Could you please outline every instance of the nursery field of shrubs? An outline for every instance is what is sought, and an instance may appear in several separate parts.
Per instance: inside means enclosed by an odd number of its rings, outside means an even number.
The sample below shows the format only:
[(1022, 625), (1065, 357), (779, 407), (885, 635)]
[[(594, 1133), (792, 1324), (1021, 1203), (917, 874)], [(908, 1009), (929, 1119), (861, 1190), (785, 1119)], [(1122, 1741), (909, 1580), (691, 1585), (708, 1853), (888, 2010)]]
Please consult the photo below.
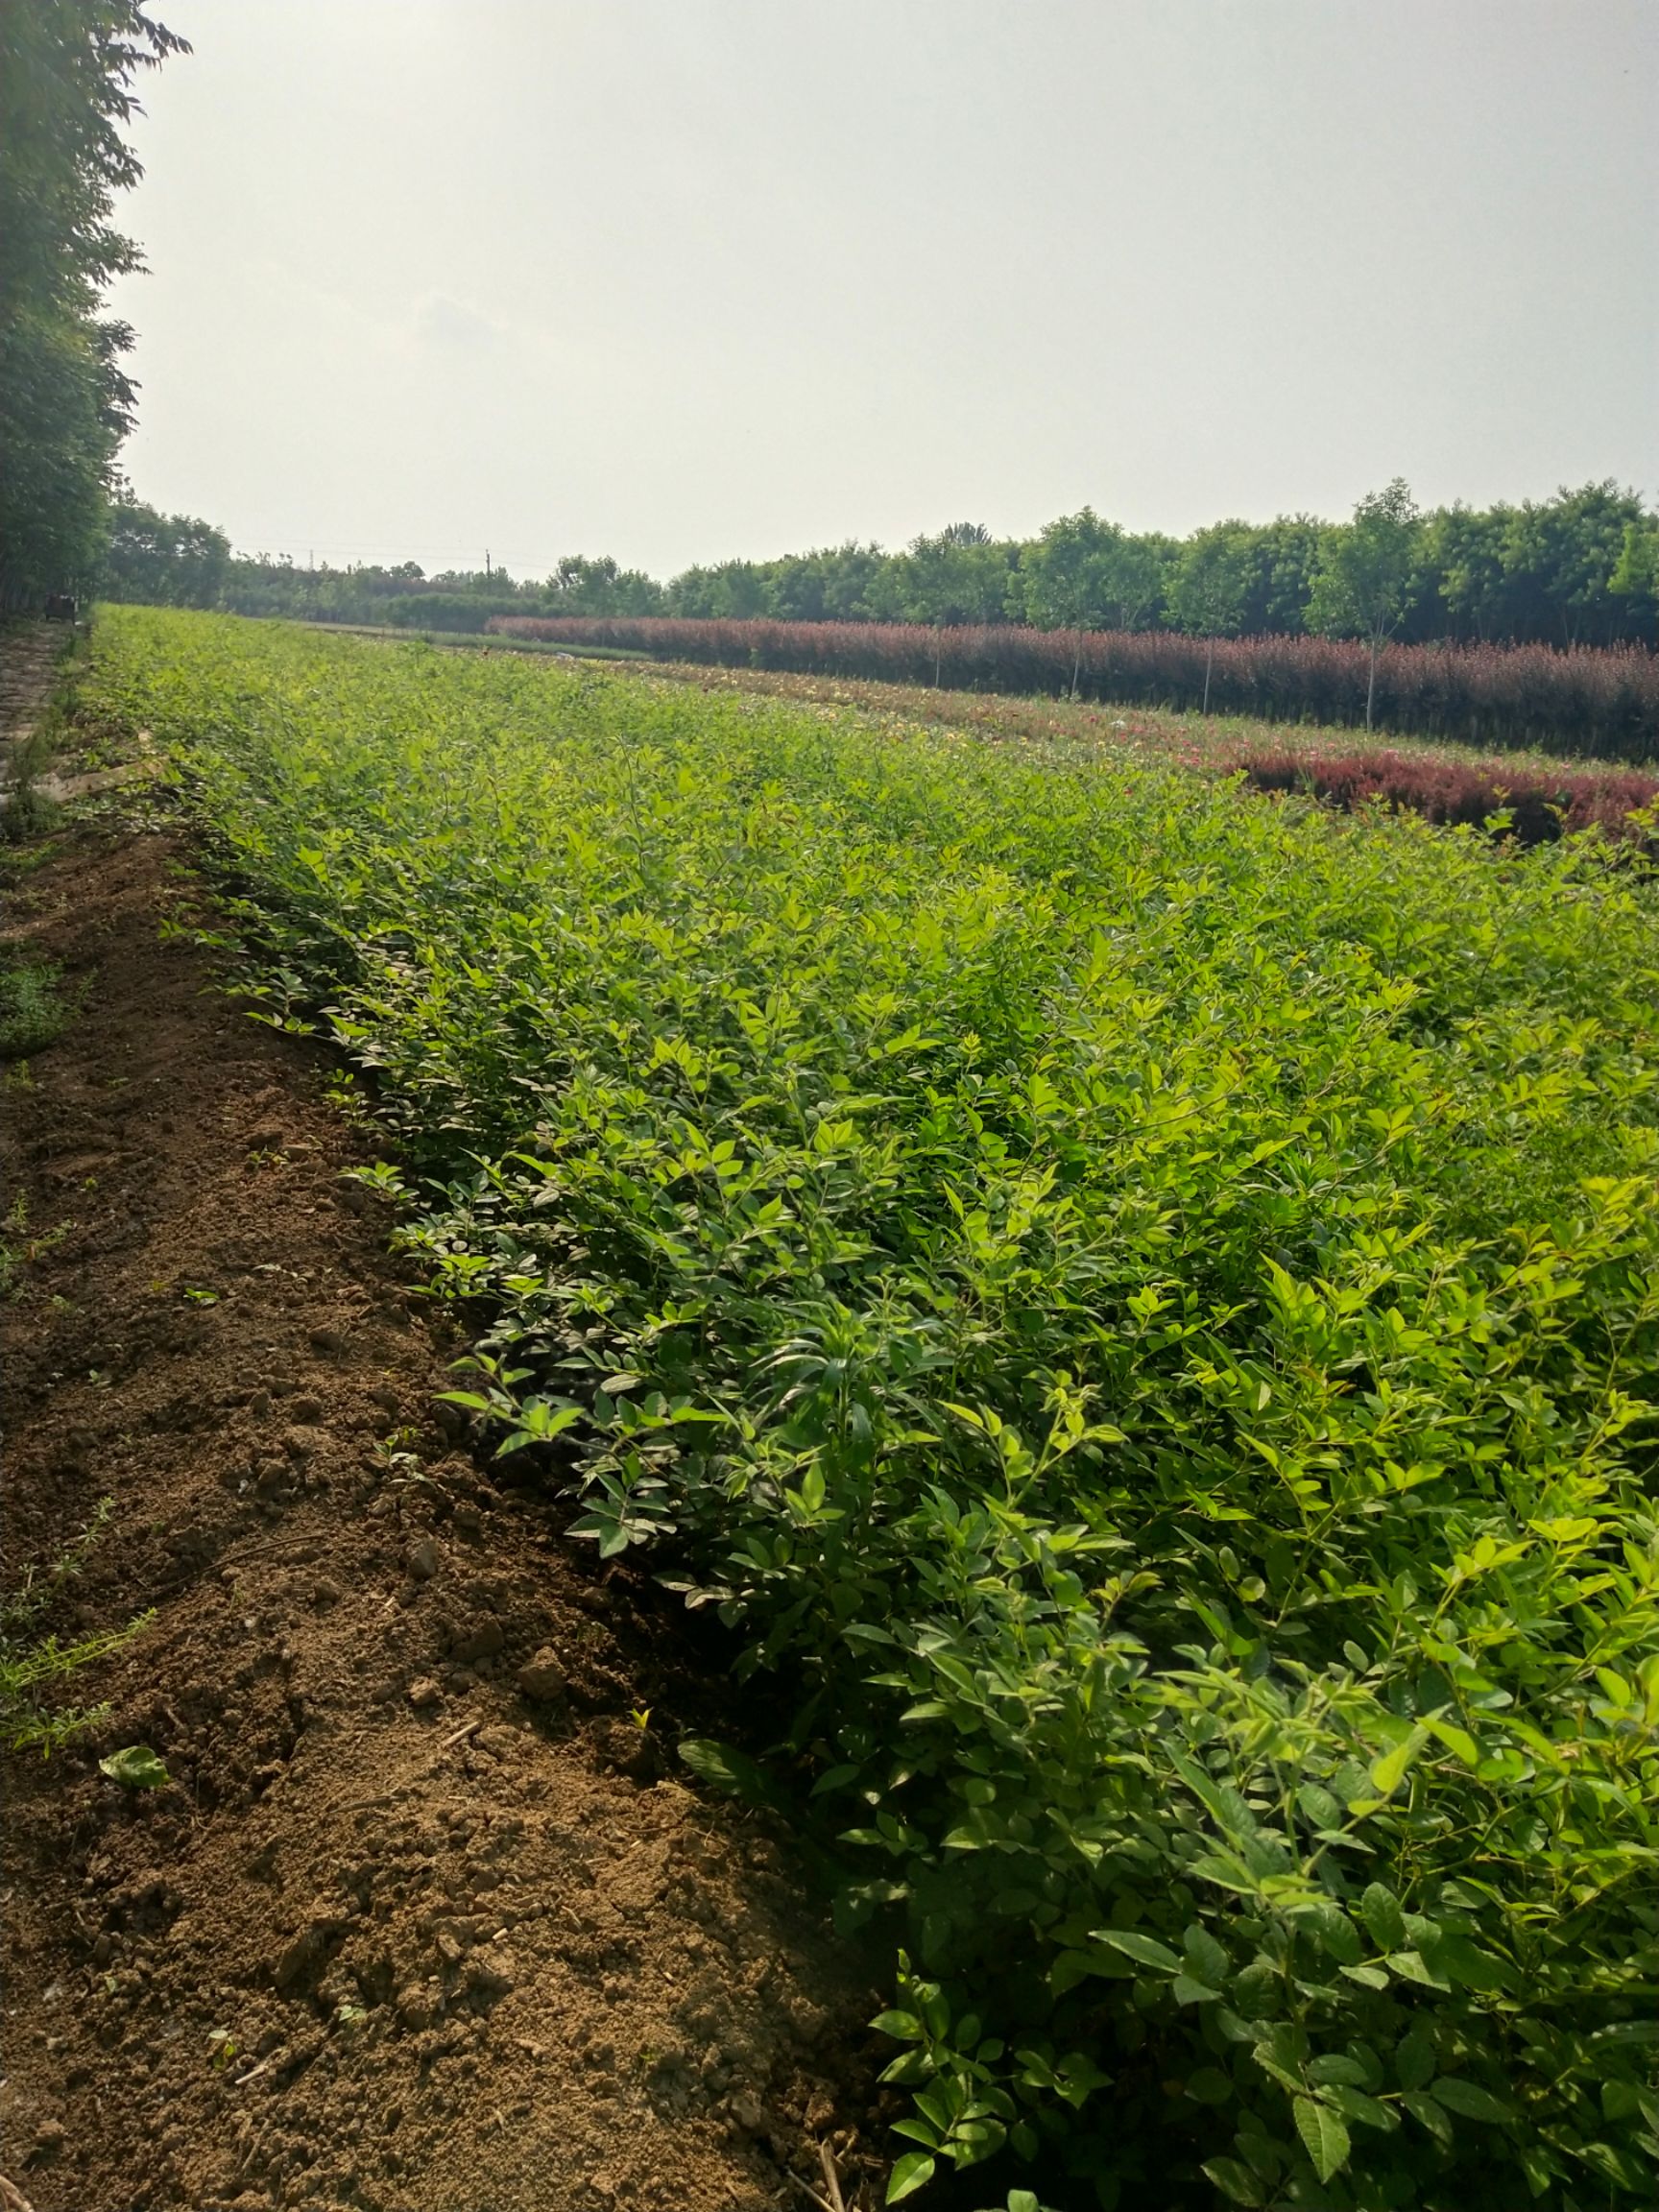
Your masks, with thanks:
[[(499, 635), (615, 647), (684, 661), (805, 671), (833, 676), (1032, 693), (1077, 690), (1081, 697), (1192, 709), (1205, 700), (1215, 712), (1340, 724), (1364, 721), (1370, 655), (1361, 641), (1303, 636), (1208, 638), (1163, 631), (1084, 632), (1010, 627), (935, 629), (920, 625), (497, 615), (486, 627)], [(1659, 658), (1640, 646), (1556, 651), (1543, 645), (1393, 645), (1379, 661), (1374, 718), (1376, 728), (1505, 749), (1541, 749), (1642, 762), (1659, 757)]]
[[(244, 936), (258, 1010), (333, 1039), (387, 1129), (403, 1241), (479, 1334), (461, 1390), (490, 1433), (583, 1493), (577, 1532), (719, 1611), (786, 1729), (765, 1771), (843, 1861), (842, 1911), (889, 1945), (891, 2079), (908, 2090), (889, 2199), (989, 2160), (983, 2197), (1030, 2186), (1046, 2205), (1600, 2212), (1652, 2201), (1659, 2168), (1659, 1532), (1653, 1504), (1659, 1347), (1659, 895), (1641, 856), (1592, 832), (1526, 849), (1411, 815), (1272, 806), (1175, 768), (873, 726), (584, 663), (463, 655), (209, 616), (119, 608), (101, 616), (84, 710), (155, 732)], [(1050, 681), (1039, 634), (798, 628), (775, 649), (942, 658), (948, 680)], [(1477, 659), (1446, 718), (1496, 744), (1549, 735), (1551, 693), (1503, 705), (1501, 662)], [(1650, 714), (1607, 657), (1572, 657), (1614, 753)], [(1349, 697), (1344, 647), (1286, 644), (1327, 718)], [(673, 652), (772, 651), (774, 631), (674, 624)], [(1216, 648), (1216, 685), (1274, 682), (1262, 648)], [(1091, 685), (1119, 652), (1199, 653), (1166, 636), (1092, 640)], [(685, 1752), (706, 1778), (743, 1782), (745, 1764), (706, 1743)], [(653, 625), (583, 624), (584, 634), (657, 646)]]

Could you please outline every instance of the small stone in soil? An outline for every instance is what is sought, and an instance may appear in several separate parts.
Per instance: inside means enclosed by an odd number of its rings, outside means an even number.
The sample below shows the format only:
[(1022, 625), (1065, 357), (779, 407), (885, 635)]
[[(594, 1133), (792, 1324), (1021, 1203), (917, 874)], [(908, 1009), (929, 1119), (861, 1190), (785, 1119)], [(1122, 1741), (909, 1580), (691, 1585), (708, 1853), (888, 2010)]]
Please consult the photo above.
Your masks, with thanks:
[(429, 1579), (436, 1574), (440, 1563), (440, 1556), (437, 1544), (431, 1536), (424, 1536), (411, 1544), (406, 1554), (406, 1562), (410, 1575), (420, 1581)]
[(492, 1656), (503, 1649), (504, 1634), (500, 1622), (493, 1615), (486, 1615), (471, 1628), (461, 1635), (454, 1644), (452, 1655), (455, 1661), (463, 1665)]
[(557, 1655), (550, 1647), (542, 1647), (518, 1671), (516, 1684), (523, 1695), (537, 1702), (551, 1702), (563, 1697), (566, 1689), (566, 1676)]
[(469, 1961), (466, 1978), (468, 1988), (485, 1995), (502, 1995), (516, 1986), (517, 1976), (517, 1965), (510, 1953), (493, 1944), (478, 1950)]
[(429, 1677), (421, 1677), (411, 1684), (408, 1693), (409, 1703), (417, 1710), (430, 1709), (443, 1701), (443, 1693), (438, 1682)]

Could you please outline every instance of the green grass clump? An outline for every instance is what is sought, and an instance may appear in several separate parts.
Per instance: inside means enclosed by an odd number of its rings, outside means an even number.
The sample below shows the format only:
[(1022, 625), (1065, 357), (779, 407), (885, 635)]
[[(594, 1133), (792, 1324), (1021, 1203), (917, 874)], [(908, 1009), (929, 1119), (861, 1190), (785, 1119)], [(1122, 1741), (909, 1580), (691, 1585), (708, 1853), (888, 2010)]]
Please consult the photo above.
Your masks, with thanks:
[(120, 609), (101, 627), (93, 696), (169, 745), (265, 962), (272, 1005), (308, 1010), (366, 1070), (403, 1141), (407, 1238), (443, 1287), (494, 1311), (471, 1399), (533, 1451), (571, 1453), (602, 1551), (648, 1543), (688, 1596), (715, 1603), (793, 1696), (789, 1751), (859, 1863), (846, 1909), (885, 1918), (900, 1953), (891, 2077), (915, 2091), (891, 2196), (1009, 2149), (1057, 2202), (1501, 2212), (1532, 2200), (1573, 2212), (1648, 2201), (1659, 2153), (1659, 1534), (1652, 1500), (1659, 1335), (1659, 913), (1650, 878), (1592, 835), (1522, 854), (1420, 822), (1269, 810), (1150, 763), (1024, 759), (949, 733), (886, 733), (612, 675)]
[(0, 1059), (24, 1058), (56, 1041), (67, 1024), (70, 1013), (60, 992), (60, 970), (51, 963), (23, 963), (13, 966), (0, 965)]
[(110, 1514), (110, 1501), (103, 1500), (85, 1529), (63, 1546), (44, 1567), (30, 1565), (12, 1593), (0, 1595), (0, 1744), (11, 1750), (36, 1749), (48, 1756), (70, 1739), (108, 1719), (108, 1707), (75, 1708), (53, 1704), (52, 1697), (70, 1677), (120, 1649), (151, 1622), (148, 1613), (113, 1631), (101, 1631), (69, 1640), (39, 1633), (41, 1618), (81, 1572), (91, 1550), (100, 1541)]

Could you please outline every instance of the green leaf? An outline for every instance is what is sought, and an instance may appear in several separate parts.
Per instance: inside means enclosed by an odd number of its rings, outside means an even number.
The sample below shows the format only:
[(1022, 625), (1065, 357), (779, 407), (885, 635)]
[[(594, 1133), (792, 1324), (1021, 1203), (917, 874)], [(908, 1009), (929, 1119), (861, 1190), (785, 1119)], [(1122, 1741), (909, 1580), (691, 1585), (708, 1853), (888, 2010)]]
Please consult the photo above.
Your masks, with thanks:
[(888, 2182), (885, 2202), (891, 2204), (901, 2201), (925, 2186), (932, 2177), (936, 2169), (936, 2160), (931, 2154), (919, 2151), (905, 2153), (896, 2162)]
[(1454, 2132), (1450, 2115), (1433, 2096), (1424, 2091), (1414, 2090), (1404, 2093), (1401, 2102), (1405, 2108), (1443, 2144), (1451, 2144)]
[(1392, 2131), (1399, 2127), (1398, 2117), (1390, 2105), (1352, 2085), (1337, 2082), (1324, 2092), (1324, 2098), (1348, 2119), (1383, 2131)]
[(1221, 1992), (1194, 1980), (1184, 1972), (1173, 1977), (1170, 1988), (1177, 2004), (1183, 2006), (1221, 2002)]
[(1366, 2079), (1366, 2069), (1358, 2061), (1342, 2054), (1326, 2054), (1313, 2058), (1307, 2069), (1309, 2080), (1316, 2085), (1324, 2086), (1339, 2083), (1361, 2087)]
[(1404, 1915), (1394, 1893), (1380, 1882), (1372, 1882), (1364, 1891), (1360, 1901), (1360, 1912), (1367, 1929), (1380, 1950), (1386, 1952), (1396, 1951), (1405, 1945), (1407, 1933)]
[(1424, 1986), (1444, 1991), (1450, 1988), (1450, 1981), (1432, 1962), (1414, 1950), (1407, 1949), (1390, 1953), (1387, 1963), (1396, 1975)]
[(1102, 1970), (1094, 1954), (1073, 1950), (1060, 1952), (1048, 1971), (1047, 1979), (1050, 1992), (1057, 1997), (1062, 1995)]
[(1450, 1748), (1462, 1763), (1472, 1769), (1479, 1767), (1480, 1759), (1479, 1747), (1473, 1736), (1458, 1725), (1437, 1719), (1431, 1720), (1428, 1724), (1433, 1736)]
[(685, 1738), (677, 1744), (678, 1757), (701, 1780), (752, 1805), (776, 1807), (782, 1802), (781, 1793), (761, 1767), (734, 1747), (710, 1740)]
[(1513, 2108), (1478, 2084), (1457, 2076), (1442, 2076), (1434, 2082), (1431, 2095), (1446, 2109), (1462, 2117), (1492, 2124), (1511, 2122), (1516, 2116)]
[(1228, 1965), (1227, 1954), (1222, 1945), (1201, 1924), (1193, 1923), (1184, 1931), (1183, 1946), (1192, 1978), (1212, 1989), (1220, 1990), (1225, 1986)]
[(1396, 2074), (1404, 2089), (1422, 2090), (1433, 2078), (1437, 2063), (1433, 2044), (1421, 2031), (1413, 2030), (1403, 2036), (1395, 2048), (1394, 2056)]
[(1247, 2207), (1262, 2207), (1267, 2200), (1262, 2184), (1254, 2174), (1237, 2159), (1218, 2157), (1206, 2163), (1202, 2169), (1206, 2176), (1232, 2201)]
[(1169, 1974), (1179, 1973), (1182, 1965), (1181, 1958), (1166, 1944), (1136, 1930), (1106, 1930), (1092, 1931), (1093, 1938), (1111, 1945), (1138, 1962), (1155, 1970)]
[(1346, 2125), (1338, 2114), (1326, 2104), (1305, 2097), (1297, 2097), (1293, 2102), (1293, 2113), (1298, 2133), (1321, 2182), (1328, 2181), (1347, 2164), (1350, 2152), (1350, 2138)]
[(1185, 2094), (1195, 2102), (1214, 2105), (1230, 2102), (1237, 2093), (1233, 2080), (1224, 2073), (1214, 2067), (1198, 2067), (1188, 2079), (1185, 2085)]
[(1382, 1797), (1386, 1798), (1397, 1789), (1429, 1738), (1429, 1729), (1420, 1725), (1413, 1728), (1405, 1740), (1373, 1763), (1370, 1771), (1371, 1782)]
[(1431, 1945), (1425, 1945), (1425, 1956), (1435, 1972), (1460, 1984), (1478, 1990), (1514, 1990), (1520, 1980), (1511, 1963), (1481, 1949), (1469, 1936), (1454, 1933), (1441, 1935)]
[(130, 1745), (117, 1750), (99, 1761), (100, 1771), (125, 1789), (136, 1791), (159, 1788), (168, 1784), (170, 1777), (164, 1765), (155, 1750), (143, 1745)]

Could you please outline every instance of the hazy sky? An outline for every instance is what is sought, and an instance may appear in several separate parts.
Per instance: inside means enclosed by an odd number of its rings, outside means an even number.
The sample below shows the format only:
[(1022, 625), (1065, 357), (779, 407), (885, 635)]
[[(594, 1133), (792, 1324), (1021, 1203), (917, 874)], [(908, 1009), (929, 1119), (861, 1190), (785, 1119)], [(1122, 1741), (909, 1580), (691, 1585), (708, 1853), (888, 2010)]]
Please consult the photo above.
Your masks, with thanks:
[(116, 296), (140, 333), (141, 423), (126, 461), (139, 495), (220, 521), (240, 547), (325, 557), (546, 570), (562, 552), (607, 552), (663, 575), (694, 561), (873, 537), (892, 545), (956, 518), (1021, 535), (1087, 502), (1133, 526), (1182, 531), (1227, 514), (1336, 513), (1397, 472), (1427, 501), (1529, 496), (1594, 476), (1659, 487), (1659, 6), (1636, 0), (152, 0), (196, 49), (148, 82), (137, 143), (149, 176), (122, 211), (152, 265)]

